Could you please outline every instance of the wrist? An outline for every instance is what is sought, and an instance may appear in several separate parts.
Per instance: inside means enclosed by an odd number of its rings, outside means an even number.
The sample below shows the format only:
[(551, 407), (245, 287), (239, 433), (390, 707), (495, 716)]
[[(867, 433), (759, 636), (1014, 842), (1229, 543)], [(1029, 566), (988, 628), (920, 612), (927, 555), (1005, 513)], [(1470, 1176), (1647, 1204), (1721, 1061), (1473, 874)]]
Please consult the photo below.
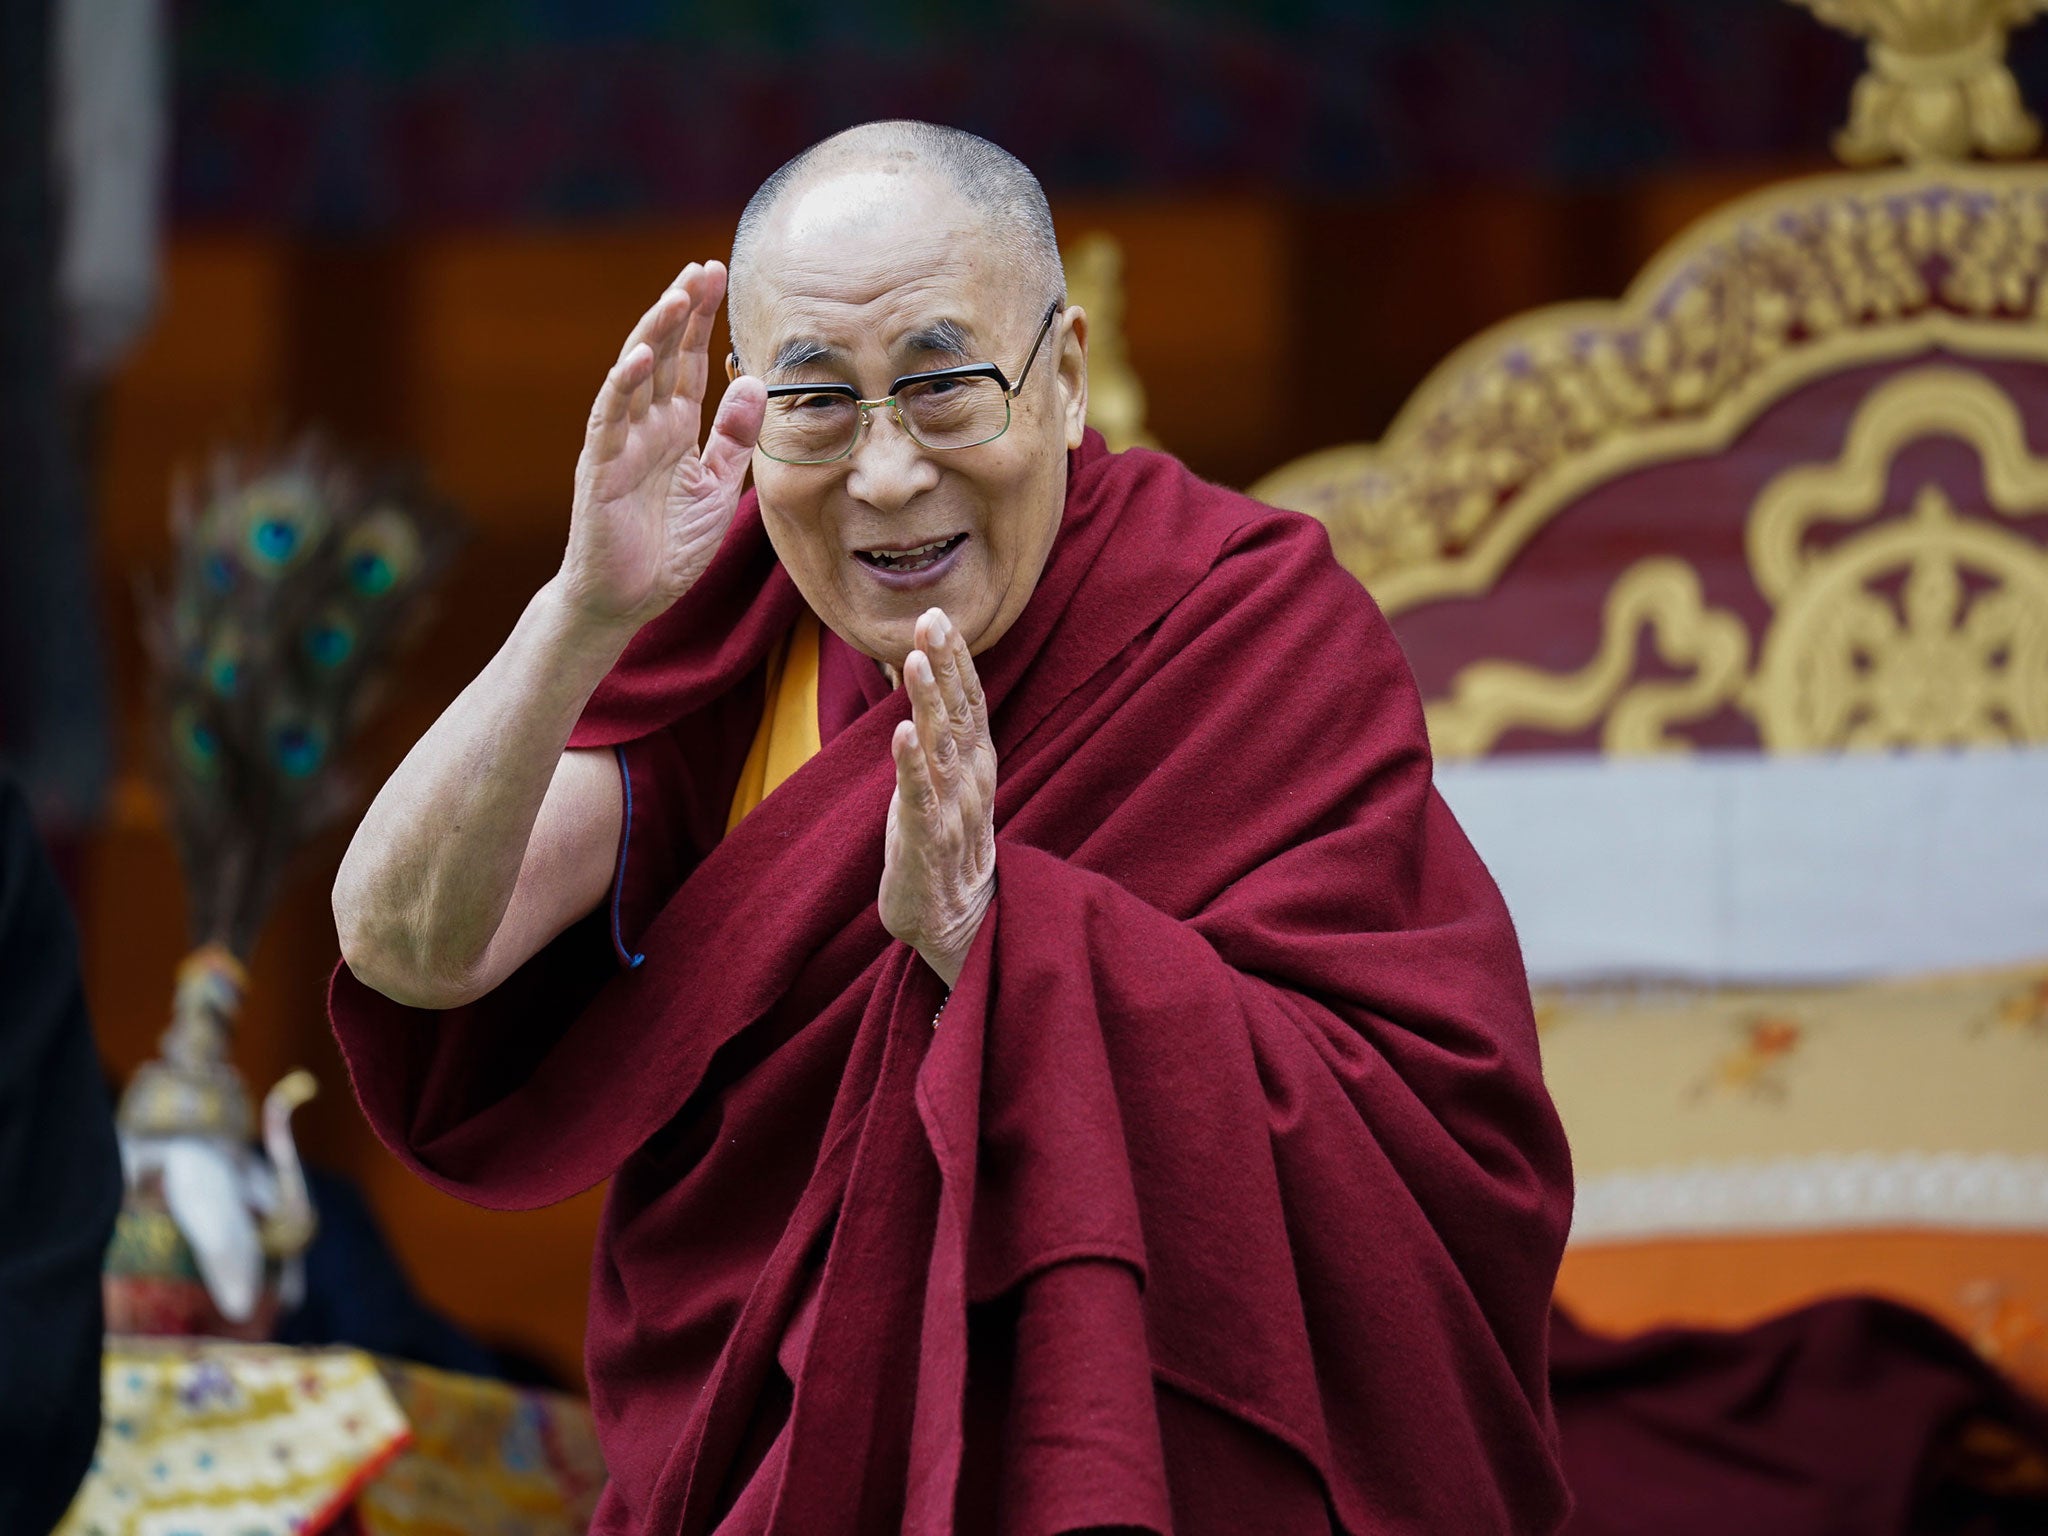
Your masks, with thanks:
[(637, 617), (600, 614), (579, 600), (562, 573), (558, 573), (540, 588), (527, 611), (542, 644), (553, 656), (578, 671), (594, 664), (599, 678), (610, 669), (642, 624)]
[(949, 950), (943, 952), (919, 948), (918, 954), (941, 979), (949, 991), (954, 987), (964, 967), (966, 955), (965, 948), (956, 952)]
[(943, 941), (918, 948), (919, 954), (945, 983), (949, 990), (956, 984), (993, 900), (993, 884), (992, 880), (983, 889), (970, 914), (950, 930)]

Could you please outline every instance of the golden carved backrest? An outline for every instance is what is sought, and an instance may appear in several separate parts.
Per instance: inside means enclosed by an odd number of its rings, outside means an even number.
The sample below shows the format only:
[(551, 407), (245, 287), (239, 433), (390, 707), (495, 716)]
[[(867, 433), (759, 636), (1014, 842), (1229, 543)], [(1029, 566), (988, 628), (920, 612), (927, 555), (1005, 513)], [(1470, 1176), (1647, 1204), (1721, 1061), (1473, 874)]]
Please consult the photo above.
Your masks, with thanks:
[(1953, 166), (1814, 178), (1773, 187), (1709, 216), (1662, 252), (1618, 303), (1567, 305), (1527, 315), (1480, 336), (1438, 367), (1380, 444), (1333, 449), (1287, 466), (1253, 488), (1262, 498), (1321, 517), (1339, 554), (1393, 618), (1422, 686), (1440, 756), (1560, 747), (1646, 753), (1713, 744), (1793, 751), (2048, 740), (2048, 165)]

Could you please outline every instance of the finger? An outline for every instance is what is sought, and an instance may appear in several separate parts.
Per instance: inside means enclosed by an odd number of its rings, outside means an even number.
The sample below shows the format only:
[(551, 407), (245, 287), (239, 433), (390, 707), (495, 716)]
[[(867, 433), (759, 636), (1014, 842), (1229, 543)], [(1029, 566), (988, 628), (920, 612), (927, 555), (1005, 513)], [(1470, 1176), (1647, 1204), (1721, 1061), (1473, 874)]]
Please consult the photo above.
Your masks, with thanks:
[(686, 423), (688, 436), (694, 444), (699, 423), (694, 413), (700, 409), (708, 373), (708, 340), (723, 282), (714, 282), (705, 267), (694, 263), (686, 267), (669, 293), (675, 309), (660, 332), (659, 363), (655, 383), (656, 400), (681, 399), (692, 416)]
[(677, 326), (683, 317), (688, 303), (687, 294), (680, 288), (680, 279), (666, 289), (642, 315), (622, 345), (619, 355), (620, 362), (638, 345), (654, 343), (659, 336)]
[(899, 817), (899, 828), (921, 848), (929, 841), (930, 829), (937, 816), (939, 798), (914, 722), (905, 721), (896, 726), (891, 743), (897, 774), (897, 787), (905, 809), (911, 813), (908, 817)]
[(628, 438), (633, 394), (651, 370), (651, 353), (643, 347), (632, 350), (610, 370), (593, 405), (589, 433), (595, 459), (600, 462), (609, 460), (622, 451)]
[(645, 417), (653, 399), (653, 383), (655, 360), (652, 348), (643, 342), (633, 355), (635, 360), (633, 371), (635, 379), (628, 396), (628, 413), (630, 421), (637, 423)]
[(749, 464), (753, 447), (758, 439), (765, 412), (765, 388), (758, 379), (743, 375), (730, 383), (723, 396), (702, 454), (703, 462), (721, 484), (737, 485)]
[(655, 350), (656, 362), (653, 384), (654, 398), (667, 399), (675, 393), (682, 368), (681, 339), (686, 333), (693, 306), (687, 291), (673, 290), (662, 302), (660, 319), (648, 339)]
[(969, 727), (973, 740), (993, 747), (986, 699), (971, 652), (964, 635), (959, 634), (956, 627), (954, 641), (957, 669)]
[[(677, 375), (671, 391), (694, 411), (699, 411), (708, 389), (710, 374), (709, 346), (719, 306), (727, 287), (723, 265), (713, 262), (692, 275), (686, 287), (692, 301), (677, 343)], [(690, 435), (694, 439), (697, 428), (695, 420), (690, 423)]]
[(914, 623), (912, 640), (913, 648), (923, 652), (928, 662), (939, 653), (947, 624), (946, 617), (942, 609), (935, 607), (923, 611)]
[(927, 652), (921, 649), (912, 651), (906, 661), (905, 676), (911, 699), (918, 739), (937, 782), (948, 782), (959, 758), (952, 725)]
[(957, 630), (943, 610), (935, 609), (929, 613), (935, 646), (931, 652), (941, 692), (958, 746), (964, 751), (971, 749), (973, 724), (962, 675), (965, 651)]

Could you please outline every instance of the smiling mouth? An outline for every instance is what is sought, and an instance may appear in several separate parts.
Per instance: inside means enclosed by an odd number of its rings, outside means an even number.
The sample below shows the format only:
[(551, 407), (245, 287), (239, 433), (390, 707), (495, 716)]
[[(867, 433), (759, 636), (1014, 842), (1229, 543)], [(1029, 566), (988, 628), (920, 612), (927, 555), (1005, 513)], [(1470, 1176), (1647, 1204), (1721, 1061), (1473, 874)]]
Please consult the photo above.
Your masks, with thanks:
[(945, 539), (905, 549), (875, 549), (855, 551), (856, 556), (865, 563), (879, 570), (907, 573), (923, 570), (942, 560), (962, 543), (968, 535), (961, 533)]

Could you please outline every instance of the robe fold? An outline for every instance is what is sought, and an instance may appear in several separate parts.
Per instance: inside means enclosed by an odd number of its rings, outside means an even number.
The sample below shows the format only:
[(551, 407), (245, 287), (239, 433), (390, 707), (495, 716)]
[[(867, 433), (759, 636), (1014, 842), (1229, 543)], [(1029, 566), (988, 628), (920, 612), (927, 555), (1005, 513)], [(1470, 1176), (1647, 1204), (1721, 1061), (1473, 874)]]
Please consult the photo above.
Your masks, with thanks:
[(766, 700), (765, 672), (805, 607), (767, 542), (752, 495), (700, 586), (640, 634), (591, 701), (571, 745), (618, 750), (629, 799), (612, 899), (483, 1000), (443, 1014), (407, 1010), (336, 971), (331, 1011), (361, 1102), (382, 1139), (432, 1184), (483, 1205), (529, 1208), (612, 1179), (593, 1275), (587, 1366), (611, 1478), (595, 1532), (988, 1533), (1033, 1536), (1112, 1525), (1161, 1532), (1547, 1532), (1566, 1514), (1546, 1379), (1547, 1304), (1570, 1213), (1568, 1153), (1540, 1076), (1528, 994), (1506, 909), (1435, 791), (1416, 691), (1391, 632), (1315, 523), (1199, 481), (1162, 454), (1110, 454), (1093, 433), (1071, 460), (1063, 523), (1043, 577), (1014, 628), (978, 659), (998, 757), (996, 898), (952, 994), (877, 915), (893, 731), (909, 709), (876, 667), (826, 632), (817, 663), (820, 750), (729, 830), (726, 816)]
[(1774, 1536), (2037, 1536), (2048, 1529), (2048, 1411), (1932, 1318), (1876, 1297), (1837, 1297), (1734, 1331), (1659, 1329), (1625, 1339), (1587, 1333), (1559, 1310), (1553, 1327), (1552, 1376), (1568, 1474), (1577, 1500), (1567, 1536), (1723, 1536), (1732, 1531)]

